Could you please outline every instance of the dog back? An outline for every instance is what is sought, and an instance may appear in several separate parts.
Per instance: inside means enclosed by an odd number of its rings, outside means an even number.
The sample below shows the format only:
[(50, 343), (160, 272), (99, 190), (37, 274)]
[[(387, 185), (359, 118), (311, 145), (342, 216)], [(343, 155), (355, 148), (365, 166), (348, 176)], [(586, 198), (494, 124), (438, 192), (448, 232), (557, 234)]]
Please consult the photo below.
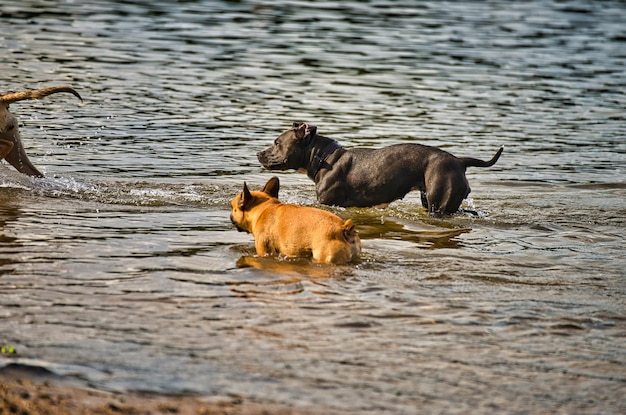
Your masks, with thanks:
[(280, 254), (292, 257), (312, 257), (315, 262), (342, 264), (355, 260), (360, 256), (361, 244), (358, 234), (351, 219), (345, 220), (330, 212), (317, 208), (281, 203), (278, 198), (279, 182), (277, 177), (272, 177), (261, 191), (250, 191), (244, 182), (244, 190), (231, 201), (231, 220), (238, 230), (253, 233), (257, 255), (261, 256)]

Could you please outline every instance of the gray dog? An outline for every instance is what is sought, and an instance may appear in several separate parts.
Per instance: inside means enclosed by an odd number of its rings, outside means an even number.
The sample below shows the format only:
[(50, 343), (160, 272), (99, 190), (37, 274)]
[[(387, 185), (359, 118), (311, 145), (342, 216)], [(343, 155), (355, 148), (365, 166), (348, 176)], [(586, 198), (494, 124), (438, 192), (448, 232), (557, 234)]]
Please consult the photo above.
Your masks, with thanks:
[(471, 192), (465, 173), (467, 167), (490, 167), (497, 162), (504, 148), (500, 148), (489, 162), (473, 158), (458, 158), (447, 152), (434, 147), (412, 143), (392, 145), (378, 149), (364, 148), (345, 149), (337, 141), (317, 134), (317, 127), (303, 123), (294, 123), (293, 127), (279, 135), (272, 146), (256, 154), (260, 163), (269, 170), (303, 170), (315, 182), (318, 199), (322, 204), (349, 207), (384, 207), (395, 200), (403, 198), (410, 190), (421, 190), (422, 205), (433, 215), (457, 213), (462, 202)]

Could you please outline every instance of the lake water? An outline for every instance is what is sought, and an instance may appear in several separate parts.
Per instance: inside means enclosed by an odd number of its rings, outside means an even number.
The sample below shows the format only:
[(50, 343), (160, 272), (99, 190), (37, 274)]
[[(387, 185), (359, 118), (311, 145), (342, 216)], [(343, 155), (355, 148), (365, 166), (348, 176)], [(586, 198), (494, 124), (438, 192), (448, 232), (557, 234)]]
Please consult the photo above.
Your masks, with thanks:
[[(626, 4), (608, 1), (448, 2), (364, 1), (45, 1), (0, 2), (0, 90), (4, 92), (68, 84), (84, 97), (83, 105), (68, 93), (12, 104), (30, 160), (48, 176), (43, 179), (27, 179), (5, 162), (0, 167), (0, 344), (15, 346), (18, 355), (0, 357), (2, 366), (13, 362), (42, 367), (104, 389), (225, 396), (277, 402), (323, 414), (534, 413), (624, 413), (626, 409), (626, 179)], [(315, 266), (304, 260), (255, 259), (252, 236), (235, 231), (229, 220), (229, 203), (245, 182), (258, 189), (274, 174), (263, 170), (254, 156), (294, 121), (307, 121), (345, 146), (378, 147), (404, 141), (440, 146), (456, 155), (489, 159), (501, 145), (505, 152), (493, 168), (467, 170), (472, 192), (465, 206), (480, 213), (430, 219), (415, 192), (385, 209), (340, 209), (317, 204), (313, 184), (304, 174), (280, 172), (282, 201), (320, 207), (355, 221), (363, 242), (362, 262), (344, 267)]]

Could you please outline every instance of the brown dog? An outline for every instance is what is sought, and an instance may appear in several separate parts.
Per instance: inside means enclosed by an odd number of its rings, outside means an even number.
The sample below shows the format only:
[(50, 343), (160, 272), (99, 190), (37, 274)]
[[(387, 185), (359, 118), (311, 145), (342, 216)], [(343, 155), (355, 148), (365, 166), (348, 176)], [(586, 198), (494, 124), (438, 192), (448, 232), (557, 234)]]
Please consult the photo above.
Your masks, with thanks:
[(77, 97), (82, 101), (82, 99), (76, 91), (70, 87), (64, 86), (58, 86), (34, 90), (11, 93), (0, 94), (0, 159), (5, 159), (20, 172), (32, 176), (43, 177), (43, 175), (30, 161), (27, 156), (22, 144), (18, 128), (18, 123), (16, 117), (9, 110), (9, 105), (14, 102), (22, 100), (35, 99), (39, 99), (58, 92), (66, 92), (71, 93)]
[(243, 192), (237, 195), (231, 202), (231, 221), (239, 230), (253, 234), (258, 256), (281, 254), (291, 257), (312, 257), (313, 262), (339, 264), (345, 264), (358, 258), (361, 250), (360, 239), (351, 219), (344, 221), (336, 215), (320, 209), (281, 203), (278, 199), (279, 181), (277, 177), (272, 177), (261, 191), (250, 192), (244, 182)]

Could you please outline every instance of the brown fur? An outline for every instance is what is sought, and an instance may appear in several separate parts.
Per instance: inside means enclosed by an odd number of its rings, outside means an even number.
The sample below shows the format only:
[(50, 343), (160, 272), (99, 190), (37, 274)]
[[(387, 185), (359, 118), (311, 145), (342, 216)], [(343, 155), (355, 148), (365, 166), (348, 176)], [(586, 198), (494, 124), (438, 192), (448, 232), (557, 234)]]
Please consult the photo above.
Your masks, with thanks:
[(281, 203), (278, 199), (279, 181), (277, 177), (272, 177), (261, 191), (249, 191), (245, 182), (242, 193), (238, 194), (231, 202), (231, 220), (238, 230), (253, 233), (257, 254), (261, 256), (281, 254), (291, 257), (312, 257), (313, 261), (321, 263), (344, 264), (358, 259), (361, 249), (360, 239), (351, 219), (344, 221), (336, 215), (320, 209)]
[(20, 100), (39, 99), (58, 92), (66, 92), (71, 93), (83, 101), (80, 96), (75, 90), (70, 87), (64, 86), (59, 86), (33, 90), (19, 92), (0, 94), (0, 159), (5, 159), (20, 172), (32, 176), (43, 177), (43, 175), (30, 161), (27, 156), (22, 144), (18, 128), (18, 123), (16, 118), (9, 110), (9, 105)]

